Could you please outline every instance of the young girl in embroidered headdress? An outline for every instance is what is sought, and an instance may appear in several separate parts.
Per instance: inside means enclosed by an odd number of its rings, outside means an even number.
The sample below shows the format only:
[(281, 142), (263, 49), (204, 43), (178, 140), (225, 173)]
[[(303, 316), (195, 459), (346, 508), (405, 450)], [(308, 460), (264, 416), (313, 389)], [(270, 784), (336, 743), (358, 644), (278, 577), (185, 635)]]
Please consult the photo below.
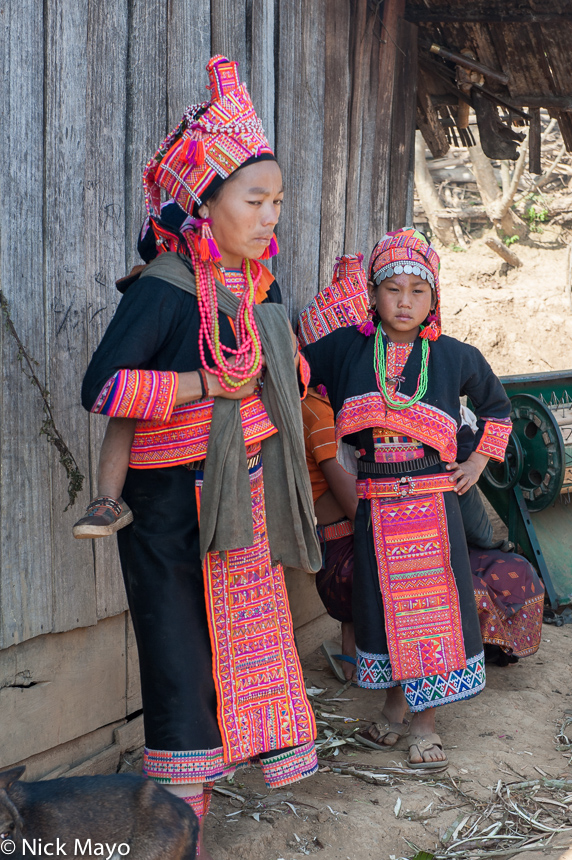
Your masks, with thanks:
[[(336, 416), (336, 436), (340, 443), (338, 459), (357, 472), (358, 507), (355, 519), (353, 605), (359, 686), (388, 691), (381, 721), (361, 734), (375, 746), (380, 739), (409, 735), (409, 767), (440, 768), (448, 764), (441, 739), (435, 731), (435, 706), (471, 697), (483, 689), (485, 682), (484, 658), (465, 538), (457, 497), (474, 485), (490, 457), (502, 461), (510, 432), (510, 404), (501, 384), (478, 349), (441, 334), (439, 298), (439, 258), (424, 236), (411, 228), (388, 234), (375, 246), (368, 266), (371, 319), (357, 327), (341, 328), (302, 350), (312, 370), (310, 385), (324, 384)], [(479, 421), (473, 451), (464, 464), (456, 464), (457, 429), (461, 425), (459, 396), (469, 395)], [(410, 726), (405, 717), (408, 707), (413, 715)]]
[[(145, 168), (144, 181), (149, 214), (147, 237), (157, 255), (129, 287), (90, 363), (81, 396), (86, 409), (118, 419), (137, 419), (130, 449), (131, 429), (115, 422), (104, 446), (99, 486), (105, 497), (95, 500), (82, 524), (90, 528), (98, 516), (114, 528), (123, 511), (119, 497), (129, 459), (123, 495), (133, 514), (133, 523), (118, 531), (119, 552), (139, 653), (145, 732), (144, 772), (187, 801), (204, 821), (214, 780), (231, 774), (238, 764), (259, 758), (269, 787), (285, 786), (317, 770), (314, 717), (306, 696), (284, 584), (283, 563), (315, 572), (321, 566), (301, 431), (300, 386), (293, 336), (274, 277), (257, 260), (278, 250), (273, 231), (280, 214), (282, 177), (244, 84), (239, 83), (236, 64), (219, 55), (208, 63), (212, 101), (191, 107)], [(281, 493), (265, 493), (268, 484), (287, 488)], [(172, 201), (161, 211), (161, 188)], [(263, 365), (266, 370), (263, 390), (259, 386)]]

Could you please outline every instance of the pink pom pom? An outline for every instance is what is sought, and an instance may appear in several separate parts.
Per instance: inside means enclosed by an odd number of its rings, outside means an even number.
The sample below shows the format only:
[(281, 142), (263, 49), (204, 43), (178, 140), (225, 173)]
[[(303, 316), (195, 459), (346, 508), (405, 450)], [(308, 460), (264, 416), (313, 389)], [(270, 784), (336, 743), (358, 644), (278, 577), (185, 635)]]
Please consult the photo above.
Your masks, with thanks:
[(375, 332), (375, 326), (372, 321), (373, 320), (368, 319), (363, 322), (358, 326), (358, 330), (366, 337), (372, 336)]
[(201, 166), (205, 160), (205, 148), (203, 142), (187, 139), (181, 147), (181, 156), (187, 163)]

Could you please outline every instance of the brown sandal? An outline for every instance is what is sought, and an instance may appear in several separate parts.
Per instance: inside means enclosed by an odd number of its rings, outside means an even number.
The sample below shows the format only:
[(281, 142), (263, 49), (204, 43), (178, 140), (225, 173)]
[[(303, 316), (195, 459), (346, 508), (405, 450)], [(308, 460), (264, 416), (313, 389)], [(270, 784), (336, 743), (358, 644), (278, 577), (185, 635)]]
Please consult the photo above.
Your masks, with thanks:
[(435, 733), (430, 733), (426, 736), (412, 735), (408, 743), (409, 749), (409, 757), (407, 761), (407, 766), (412, 769), (444, 769), (448, 767), (449, 762), (447, 756), (445, 759), (437, 761), (410, 762), (411, 750), (414, 745), (418, 748), (420, 756), (423, 757), (423, 753), (429, 751), (432, 747), (436, 747), (443, 752), (443, 747), (441, 739), (439, 735)]
[[(370, 748), (377, 750), (391, 749), (396, 745), (398, 741), (393, 744), (386, 744), (382, 741), (390, 734), (396, 734), (399, 738), (409, 736), (409, 723), (406, 719), (402, 723), (396, 722), (389, 722), (386, 718), (381, 722), (373, 723), (366, 729), (354, 735), (355, 740), (359, 743)], [(375, 737), (373, 732), (376, 733)]]

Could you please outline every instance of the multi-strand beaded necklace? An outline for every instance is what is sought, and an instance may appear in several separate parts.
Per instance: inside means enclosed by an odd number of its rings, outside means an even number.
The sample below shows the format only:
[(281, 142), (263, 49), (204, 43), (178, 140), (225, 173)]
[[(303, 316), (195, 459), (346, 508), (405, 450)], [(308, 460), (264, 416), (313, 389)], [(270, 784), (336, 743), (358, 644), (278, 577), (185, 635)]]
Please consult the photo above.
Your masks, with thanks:
[(386, 356), (383, 338), (382, 326), (378, 324), (376, 332), (374, 348), (374, 368), (379, 389), (388, 407), (395, 410), (402, 410), (412, 406), (422, 399), (426, 392), (428, 379), (429, 343), (427, 339), (422, 339), (422, 350), (421, 367), (416, 390), (413, 396), (405, 401), (398, 401), (392, 398), (387, 389), (386, 374)]
[[(217, 376), (223, 388), (228, 391), (232, 391), (242, 386), (259, 373), (262, 365), (262, 348), (253, 313), (256, 291), (262, 272), (260, 265), (253, 280), (250, 259), (243, 260), (242, 269), (248, 286), (241, 298), (235, 321), (236, 350), (221, 343), (218, 315), (218, 304), (216, 287), (210, 263), (203, 262), (191, 248), (195, 272), (197, 296), (201, 322), (199, 332), (199, 350), (203, 367)], [(205, 342), (214, 360), (215, 368), (209, 367), (205, 353)]]

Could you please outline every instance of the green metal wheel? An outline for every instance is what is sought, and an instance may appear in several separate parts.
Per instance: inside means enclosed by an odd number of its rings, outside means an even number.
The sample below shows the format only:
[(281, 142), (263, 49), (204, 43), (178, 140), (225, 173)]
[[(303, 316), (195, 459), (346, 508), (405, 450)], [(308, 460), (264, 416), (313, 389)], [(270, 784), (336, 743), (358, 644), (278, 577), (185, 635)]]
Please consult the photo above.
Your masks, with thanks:
[(558, 497), (563, 483), (565, 471), (565, 449), (561, 431), (551, 410), (537, 398), (528, 394), (516, 394), (511, 397), (513, 429), (512, 434), (518, 441), (523, 455), (523, 462), (519, 477), (512, 486), (518, 483), (529, 511), (538, 512), (552, 505)]
[(506, 491), (511, 490), (520, 480), (523, 472), (525, 459), (523, 449), (517, 436), (512, 432), (506, 449), (505, 460), (501, 463), (489, 461), (483, 472), (482, 477), (489, 485), (497, 490)]

